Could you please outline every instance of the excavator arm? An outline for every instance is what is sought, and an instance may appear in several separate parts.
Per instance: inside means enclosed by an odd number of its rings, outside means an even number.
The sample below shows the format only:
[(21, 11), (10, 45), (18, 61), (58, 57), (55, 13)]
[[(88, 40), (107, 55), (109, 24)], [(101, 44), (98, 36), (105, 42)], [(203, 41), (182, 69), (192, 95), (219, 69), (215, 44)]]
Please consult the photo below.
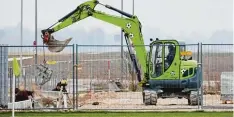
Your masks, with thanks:
[[(58, 52), (62, 51), (65, 46), (70, 42), (71, 38), (64, 41), (60, 41), (53, 38), (52, 34), (69, 26), (88, 17), (92, 17), (114, 25), (120, 27), (124, 33), (124, 34), (130, 55), (132, 61), (135, 67), (135, 69), (137, 73), (138, 81), (141, 82), (146, 80), (142, 80), (141, 71), (144, 73), (146, 72), (146, 50), (144, 45), (144, 41), (142, 35), (141, 28), (141, 24), (137, 17), (117, 9), (113, 7), (108, 5), (104, 5), (100, 3), (96, 0), (92, 0), (84, 3), (80, 5), (74, 10), (59, 20), (58, 22), (47, 29), (43, 30), (42, 31), (43, 36), (42, 36), (44, 44), (48, 45), (50, 49), (49, 50), (53, 52)], [(107, 14), (103, 12), (95, 10), (93, 9), (99, 4), (109, 9), (113, 10), (125, 16), (127, 17), (121, 17)], [(133, 52), (136, 51), (136, 54)]]

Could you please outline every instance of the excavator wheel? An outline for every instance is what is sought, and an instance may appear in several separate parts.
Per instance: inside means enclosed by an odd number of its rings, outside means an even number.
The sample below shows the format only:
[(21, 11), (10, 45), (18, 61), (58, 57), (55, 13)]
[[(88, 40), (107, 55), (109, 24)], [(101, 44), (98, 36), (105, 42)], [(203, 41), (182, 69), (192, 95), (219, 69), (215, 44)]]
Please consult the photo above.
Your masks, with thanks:
[(143, 103), (146, 105), (156, 105), (157, 103), (157, 97), (158, 99), (157, 94), (155, 91), (153, 91), (145, 90), (143, 93)]
[(199, 95), (198, 97), (198, 91), (191, 91), (188, 98), (188, 105), (201, 105), (201, 96)]

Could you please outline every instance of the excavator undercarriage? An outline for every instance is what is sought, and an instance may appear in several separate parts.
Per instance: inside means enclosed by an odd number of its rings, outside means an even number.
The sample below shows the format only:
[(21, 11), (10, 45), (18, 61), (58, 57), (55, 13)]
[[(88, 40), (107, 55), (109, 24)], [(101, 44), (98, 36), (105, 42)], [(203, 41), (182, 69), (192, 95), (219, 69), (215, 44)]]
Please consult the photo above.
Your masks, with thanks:
[(159, 91), (161, 91), (161, 89), (157, 90), (144, 89), (143, 93), (142, 91), (143, 103), (146, 105), (157, 105), (157, 100), (160, 98), (164, 99), (167, 98), (176, 98), (180, 99), (184, 98), (188, 100), (188, 105), (201, 105), (201, 95), (199, 95), (199, 91), (195, 91), (194, 89), (194, 91), (182, 92), (183, 91), (173, 92), (169, 91), (164, 93)]

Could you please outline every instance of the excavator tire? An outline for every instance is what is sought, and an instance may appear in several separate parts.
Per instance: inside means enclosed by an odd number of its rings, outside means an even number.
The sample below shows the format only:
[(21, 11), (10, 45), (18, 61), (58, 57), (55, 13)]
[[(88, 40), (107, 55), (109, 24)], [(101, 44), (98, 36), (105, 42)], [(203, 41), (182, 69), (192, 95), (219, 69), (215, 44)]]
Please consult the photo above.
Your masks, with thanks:
[(158, 99), (157, 94), (155, 91), (153, 91), (145, 90), (143, 93), (143, 103), (146, 105), (156, 105), (157, 103), (157, 97)]
[(188, 105), (201, 105), (201, 96), (199, 95), (198, 97), (198, 91), (191, 91), (189, 95), (188, 101)]

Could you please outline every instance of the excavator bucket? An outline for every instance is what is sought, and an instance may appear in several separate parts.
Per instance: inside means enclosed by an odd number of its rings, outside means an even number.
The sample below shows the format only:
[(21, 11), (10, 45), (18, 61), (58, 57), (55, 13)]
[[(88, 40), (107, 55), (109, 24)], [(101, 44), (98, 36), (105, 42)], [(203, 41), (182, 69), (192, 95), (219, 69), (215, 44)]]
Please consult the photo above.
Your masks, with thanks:
[(63, 51), (63, 50), (68, 44), (72, 39), (73, 38), (69, 38), (63, 41), (60, 41), (53, 38), (53, 36), (49, 39), (51, 40), (47, 43), (48, 47), (48, 50), (51, 52), (59, 52)]

